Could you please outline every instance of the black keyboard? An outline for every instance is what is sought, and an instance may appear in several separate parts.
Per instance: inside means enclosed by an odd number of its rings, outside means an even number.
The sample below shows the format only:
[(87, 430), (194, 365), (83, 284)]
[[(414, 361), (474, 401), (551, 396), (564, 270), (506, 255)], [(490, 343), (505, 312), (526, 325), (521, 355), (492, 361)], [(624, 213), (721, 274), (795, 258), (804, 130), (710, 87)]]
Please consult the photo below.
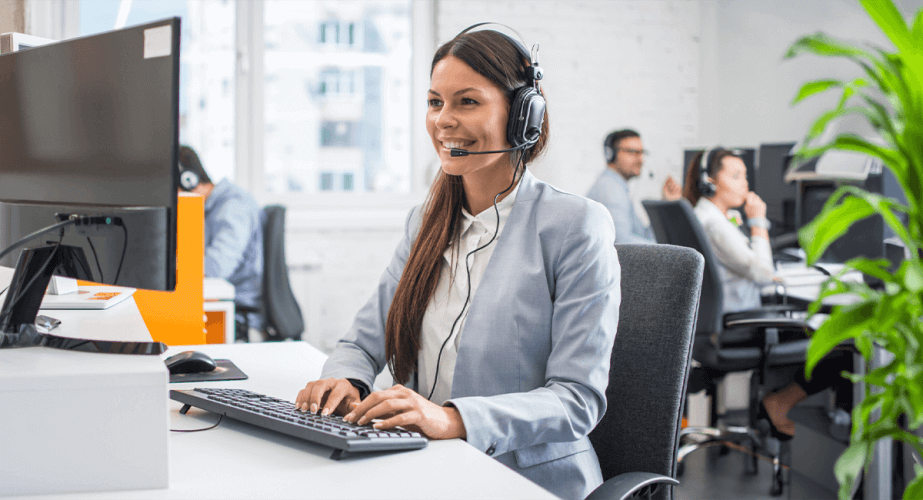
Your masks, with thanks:
[(180, 412), (184, 415), (192, 406), (264, 428), (336, 449), (331, 458), (337, 461), (347, 453), (420, 449), (427, 445), (427, 439), (419, 434), (402, 429), (378, 430), (369, 425), (361, 426), (346, 422), (340, 417), (332, 415), (324, 416), (297, 410), (294, 403), (241, 389), (213, 389), (198, 388), (191, 390), (170, 390), (170, 398), (184, 404)]

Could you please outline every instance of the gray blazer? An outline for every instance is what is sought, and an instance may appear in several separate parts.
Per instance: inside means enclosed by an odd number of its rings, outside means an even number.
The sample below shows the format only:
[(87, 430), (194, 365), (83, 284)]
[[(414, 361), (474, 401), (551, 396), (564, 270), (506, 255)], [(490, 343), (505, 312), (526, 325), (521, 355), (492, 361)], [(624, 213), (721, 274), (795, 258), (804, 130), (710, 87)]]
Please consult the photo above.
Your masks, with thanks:
[[(469, 313), (460, 338), (450, 403), (458, 408), (466, 427), (467, 442), (563, 498), (583, 498), (602, 482), (598, 460), (587, 436), (605, 412), (610, 355), (617, 327), (620, 298), (620, 269), (614, 245), (614, 226), (607, 209), (594, 201), (558, 190), (525, 172), (512, 210), (469, 309)], [(325, 364), (321, 377), (356, 378), (371, 387), (377, 374), (387, 367), (384, 352), (384, 324), (399, 280), (421, 223), (420, 206), (409, 213), (405, 234), (370, 300), (358, 313), (352, 326)], [(406, 385), (416, 390), (414, 380)]]

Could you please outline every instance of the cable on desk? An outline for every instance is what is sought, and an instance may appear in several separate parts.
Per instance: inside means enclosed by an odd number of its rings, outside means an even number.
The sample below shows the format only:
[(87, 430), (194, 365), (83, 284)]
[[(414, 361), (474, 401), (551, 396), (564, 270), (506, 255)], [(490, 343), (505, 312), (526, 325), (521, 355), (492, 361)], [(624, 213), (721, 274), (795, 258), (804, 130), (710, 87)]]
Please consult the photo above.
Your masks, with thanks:
[(170, 429), (171, 432), (178, 432), (183, 433), (198, 432), (203, 431), (210, 430), (218, 426), (223, 419), (223, 415), (219, 415), (218, 421), (213, 425), (209, 427), (198, 429), (191, 429), (187, 430), (179, 429)]

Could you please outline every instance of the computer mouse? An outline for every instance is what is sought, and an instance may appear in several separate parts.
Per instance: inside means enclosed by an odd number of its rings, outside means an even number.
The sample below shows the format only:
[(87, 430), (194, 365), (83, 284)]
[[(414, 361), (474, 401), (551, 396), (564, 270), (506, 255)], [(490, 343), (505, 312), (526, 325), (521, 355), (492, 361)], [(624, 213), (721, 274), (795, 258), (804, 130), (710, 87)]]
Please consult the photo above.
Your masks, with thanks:
[(217, 363), (208, 355), (198, 351), (185, 351), (165, 359), (165, 363), (171, 375), (172, 374), (184, 374), (210, 372), (217, 368)]

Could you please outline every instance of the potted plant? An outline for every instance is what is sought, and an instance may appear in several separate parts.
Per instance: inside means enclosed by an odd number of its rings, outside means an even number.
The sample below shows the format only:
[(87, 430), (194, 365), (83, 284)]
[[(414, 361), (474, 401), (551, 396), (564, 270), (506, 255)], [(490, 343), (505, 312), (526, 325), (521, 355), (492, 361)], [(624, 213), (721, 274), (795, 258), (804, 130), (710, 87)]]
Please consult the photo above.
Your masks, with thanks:
[[(852, 375), (853, 381), (867, 384), (866, 397), (853, 409), (850, 445), (835, 464), (835, 474), (840, 484), (839, 499), (849, 499), (859, 476), (870, 463), (874, 443), (883, 438), (891, 438), (911, 446), (917, 460), (914, 477), (904, 491), (904, 499), (923, 499), (923, 470), (919, 463), (923, 440), (918, 435), (923, 419), (923, 261), (920, 250), (923, 245), (923, 9), (916, 14), (910, 27), (891, 0), (859, 0), (866, 11), (893, 44), (894, 50), (859, 47), (819, 33), (801, 38), (790, 47), (786, 59), (806, 53), (822, 56), (846, 58), (858, 64), (862, 74), (851, 81), (824, 79), (803, 84), (793, 103), (828, 90), (842, 92), (837, 106), (819, 116), (808, 131), (803, 147), (796, 155), (796, 162), (812, 158), (832, 149), (858, 152), (879, 159), (894, 175), (906, 195), (906, 205), (853, 186), (842, 186), (829, 199), (821, 213), (800, 231), (799, 240), (810, 264), (817, 262), (827, 248), (855, 222), (879, 214), (907, 247), (910, 256), (896, 269), (890, 269), (888, 260), (859, 258), (848, 261), (843, 271), (829, 279), (818, 299), (810, 308), (811, 315), (819, 311), (821, 300), (833, 294), (850, 293), (859, 298), (854, 304), (834, 308), (828, 319), (813, 333), (807, 356), (806, 371), (809, 375), (818, 361), (840, 343), (852, 340), (865, 360), (871, 360), (874, 345), (893, 354), (893, 360), (861, 376)], [(872, 140), (843, 133), (827, 144), (813, 144), (831, 122), (846, 115), (864, 116), (880, 137)], [(873, 288), (863, 283), (845, 282), (839, 278), (851, 268), (882, 281), (885, 286)]]

